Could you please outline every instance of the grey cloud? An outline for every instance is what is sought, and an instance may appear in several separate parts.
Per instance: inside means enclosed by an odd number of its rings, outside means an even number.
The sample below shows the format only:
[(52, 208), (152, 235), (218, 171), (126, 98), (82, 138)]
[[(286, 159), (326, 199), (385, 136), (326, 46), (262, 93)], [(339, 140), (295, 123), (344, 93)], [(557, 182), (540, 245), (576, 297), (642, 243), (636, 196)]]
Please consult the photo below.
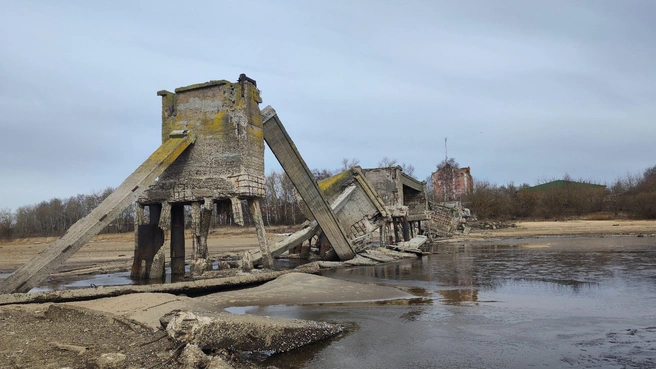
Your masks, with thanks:
[[(342, 157), (359, 158), (363, 166), (375, 166), (384, 155), (415, 166), (417, 176), (423, 180), (444, 156), (444, 137), (449, 137), (449, 152), (462, 166), (470, 166), (475, 177), (498, 183), (534, 183), (536, 179), (569, 175), (606, 181), (653, 165), (656, 108), (652, 107), (656, 92), (655, 2), (636, 0), (619, 2), (591, 1), (411, 1), (397, 2), (359, 1), (307, 2), (230, 1), (182, 3), (173, 1), (61, 2), (12, 1), (4, 3), (0, 23), (2, 57), (0, 61), (0, 102), (3, 143), (0, 154), (8, 160), (0, 179), (3, 190), (0, 207), (16, 207), (57, 196), (64, 197), (117, 185), (159, 145), (160, 101), (154, 92), (213, 79), (235, 79), (242, 71), (257, 79), (265, 104), (274, 106), (311, 168), (338, 168)], [(279, 168), (270, 152), (267, 157), (267, 170)]]

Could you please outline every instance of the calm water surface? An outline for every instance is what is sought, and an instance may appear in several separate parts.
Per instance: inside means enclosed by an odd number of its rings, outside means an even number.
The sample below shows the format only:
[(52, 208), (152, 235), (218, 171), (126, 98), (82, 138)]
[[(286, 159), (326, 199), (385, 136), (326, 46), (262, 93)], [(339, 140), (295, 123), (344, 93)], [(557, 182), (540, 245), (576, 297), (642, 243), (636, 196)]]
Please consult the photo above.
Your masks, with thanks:
[(656, 238), (612, 237), (613, 238), (512, 240), (496, 245), (453, 245), (432, 247), (439, 254), (382, 266), (350, 268), (326, 272), (324, 276), (354, 281), (381, 283), (399, 287), (424, 298), (404, 305), (392, 304), (252, 307), (245, 313), (353, 323), (360, 328), (333, 341), (322, 343), (300, 351), (268, 358), (264, 363), (284, 368), (568, 368), (656, 368)]

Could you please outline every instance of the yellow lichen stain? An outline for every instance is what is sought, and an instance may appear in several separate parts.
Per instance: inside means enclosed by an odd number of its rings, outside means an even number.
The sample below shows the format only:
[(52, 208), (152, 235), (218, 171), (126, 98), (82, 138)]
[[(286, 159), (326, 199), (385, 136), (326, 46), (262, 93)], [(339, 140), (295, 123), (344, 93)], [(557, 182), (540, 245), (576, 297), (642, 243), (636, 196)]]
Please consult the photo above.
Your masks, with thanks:
[[(245, 111), (249, 123), (246, 128), (247, 132), (250, 136), (263, 141), (262, 120), (258, 106), (261, 101), (260, 93), (257, 88), (248, 84), (244, 84), (244, 96), (242, 96), (242, 85), (238, 83), (232, 83), (224, 80), (220, 80), (183, 87), (176, 89), (176, 93), (162, 94), (162, 142), (166, 142), (171, 131), (178, 129), (195, 129), (200, 136), (211, 135), (228, 135), (236, 129), (230, 118), (230, 112)], [(223, 96), (223, 109), (214, 116), (205, 116), (199, 119), (188, 117), (183, 113), (174, 113), (177, 105), (177, 93), (199, 89), (216, 87), (220, 86), (221, 92), (216, 97)], [(185, 124), (180, 123), (185, 120)]]
[(162, 142), (165, 142), (167, 140), (170, 133), (173, 129), (175, 118), (176, 120), (175, 112), (177, 101), (177, 95), (172, 93), (161, 93), (164, 91), (160, 91), (162, 99)]
[(185, 151), (188, 146), (195, 142), (195, 136), (191, 133), (185, 137), (167, 139), (157, 150), (156, 149), (136, 171), (144, 170), (153, 165), (168, 165), (174, 161), (181, 153)]
[(221, 110), (211, 119), (201, 123), (201, 133), (206, 135), (213, 134), (218, 134), (222, 133), (225, 128), (228, 121), (228, 115), (226, 110)]
[(331, 177), (325, 179), (318, 182), (319, 188), (324, 192), (335, 189), (333, 187), (348, 178), (351, 174), (350, 170), (345, 171)]
[(251, 136), (256, 138), (259, 140), (263, 140), (264, 136), (263, 135), (263, 129), (260, 127), (255, 126), (251, 124), (247, 124), (247, 133)]

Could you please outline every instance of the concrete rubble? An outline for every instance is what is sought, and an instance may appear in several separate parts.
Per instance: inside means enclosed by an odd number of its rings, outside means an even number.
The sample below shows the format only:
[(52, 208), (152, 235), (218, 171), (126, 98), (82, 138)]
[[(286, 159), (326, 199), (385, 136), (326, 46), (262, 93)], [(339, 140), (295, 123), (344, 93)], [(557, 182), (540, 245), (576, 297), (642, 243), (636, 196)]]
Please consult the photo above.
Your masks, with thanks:
[(462, 203), (454, 201), (455, 202), (430, 203), (430, 220), (426, 222), (425, 233), (431, 240), (445, 237), (449, 237), (455, 234), (460, 233), (466, 235), (471, 231), (471, 227), (467, 224), (471, 216), (470, 210), (462, 206)]
[(176, 312), (166, 328), (167, 333), (174, 341), (196, 345), (203, 351), (209, 351), (223, 348), (239, 351), (258, 351), (272, 353), (286, 352), (302, 346), (334, 336), (344, 331), (344, 327), (337, 324), (292, 319), (261, 317), (255, 317), (248, 315), (238, 315), (227, 313), (197, 313), (186, 311)]
[(102, 353), (96, 360), (96, 369), (121, 369), (125, 368), (126, 355), (121, 353)]

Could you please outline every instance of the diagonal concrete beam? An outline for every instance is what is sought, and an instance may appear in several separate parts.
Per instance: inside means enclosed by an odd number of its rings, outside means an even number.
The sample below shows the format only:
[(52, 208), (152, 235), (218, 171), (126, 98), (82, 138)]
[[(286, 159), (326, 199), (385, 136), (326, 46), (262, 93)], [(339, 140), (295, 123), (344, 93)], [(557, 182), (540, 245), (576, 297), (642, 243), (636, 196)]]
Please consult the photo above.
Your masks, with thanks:
[[(273, 256), (277, 256), (300, 245), (314, 236), (320, 229), (320, 228), (316, 220), (312, 220), (308, 226), (294, 233), (270, 247), (271, 255)], [(345, 189), (339, 197), (334, 200), (331, 206), (334, 213), (338, 213), (342, 209), (349, 199), (351, 195), (355, 190), (355, 186), (351, 185)], [(253, 264), (257, 264), (262, 263), (262, 252), (259, 250), (251, 252)]]
[(0, 294), (11, 293), (23, 293), (27, 292), (43, 280), (111, 222), (115, 219), (117, 215), (142, 194), (171, 163), (195, 141), (195, 137), (190, 131), (175, 131), (171, 133), (171, 138), (164, 143), (111, 194), (88, 215), (71, 226), (64, 236), (52, 243), (33, 259), (19, 269), (0, 284)]
[(351, 259), (356, 255), (335, 215), (322, 193), (314, 177), (272, 107), (268, 106), (262, 110), (264, 136), (265, 140), (303, 199), (338, 256), (342, 261)]

